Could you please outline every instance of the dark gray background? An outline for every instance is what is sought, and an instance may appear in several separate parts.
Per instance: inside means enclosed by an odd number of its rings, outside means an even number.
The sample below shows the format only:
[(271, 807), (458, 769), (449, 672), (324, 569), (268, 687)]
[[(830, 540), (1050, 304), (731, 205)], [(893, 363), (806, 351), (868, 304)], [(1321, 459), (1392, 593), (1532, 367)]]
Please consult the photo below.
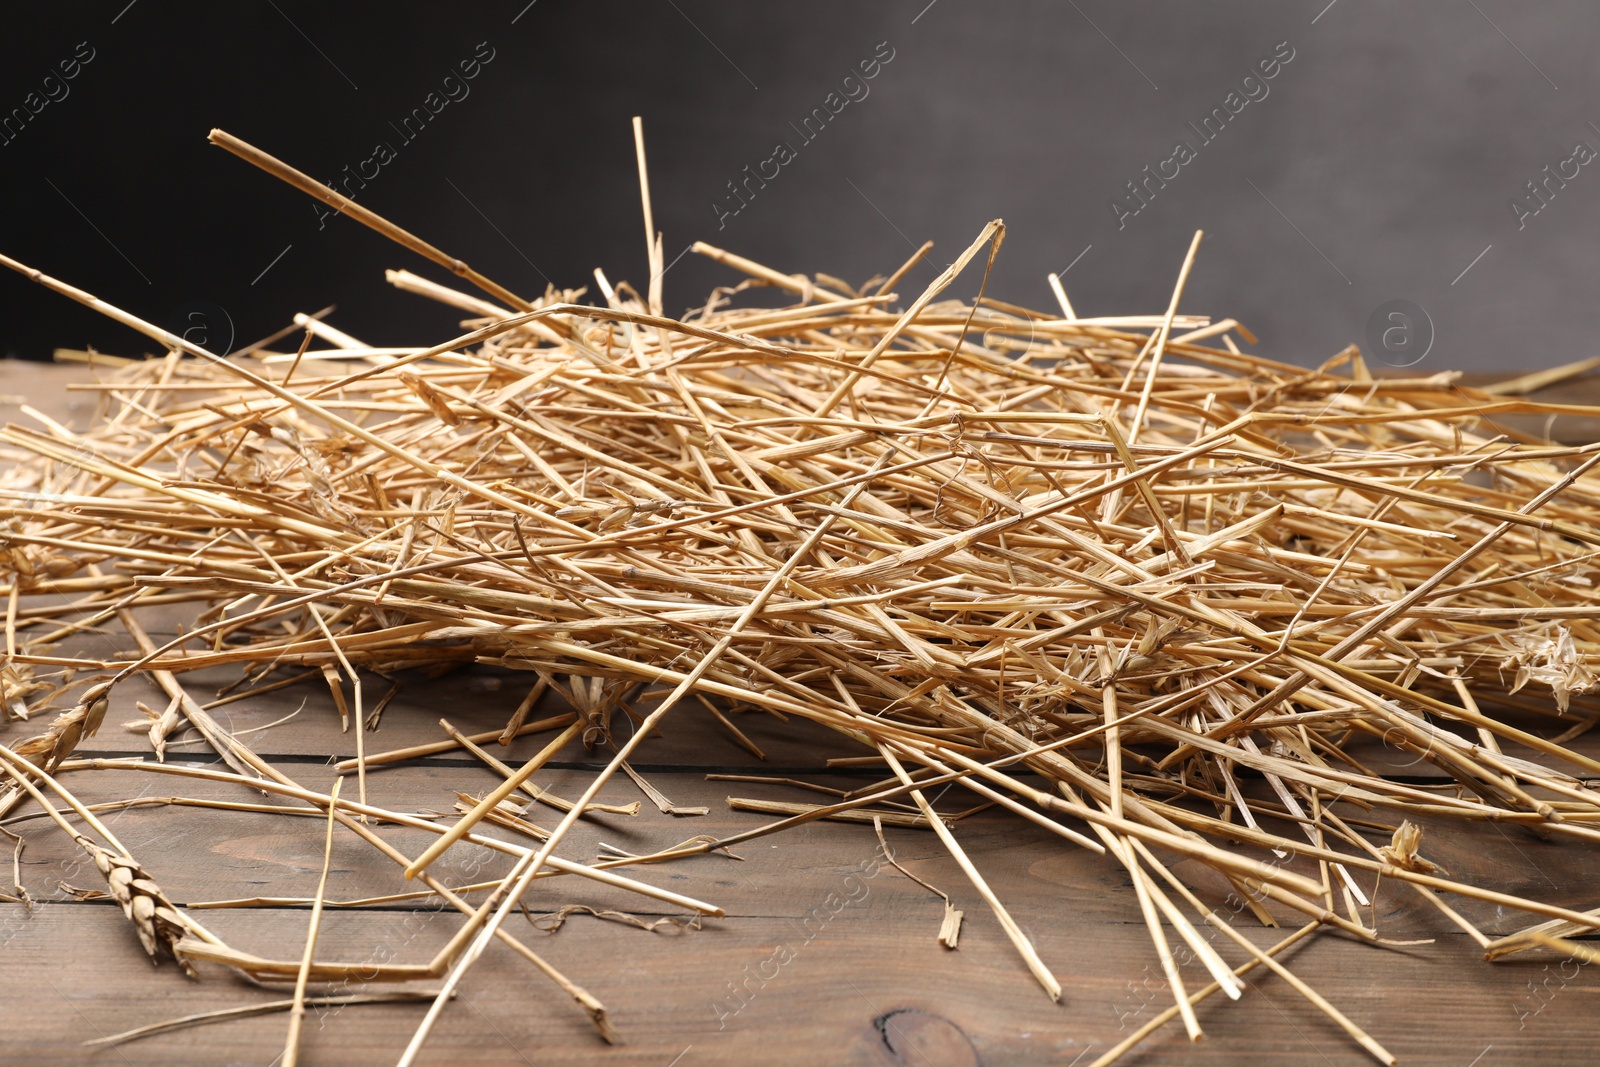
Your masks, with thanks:
[[(1589, 165), (1520, 230), (1507, 202), (1581, 140), (1600, 149), (1600, 8), (1585, 2), (1109, 2), (718, 3), (690, 0), (454, 4), (258, 2), (219, 5), (113, 0), (8, 9), (0, 54), (0, 114), (16, 106), (83, 40), (96, 50), (62, 101), (48, 105), (0, 153), (0, 250), (162, 324), (194, 300), (225, 308), (241, 344), (284, 325), (293, 312), (340, 304), (329, 321), (374, 344), (430, 342), (452, 335), (455, 314), (386, 287), (383, 267), (447, 275), (345, 219), (320, 229), (312, 200), (209, 145), (205, 134), (218, 125), (324, 180), (366, 157), (381, 138), (400, 150), (358, 199), (519, 292), (590, 285), (593, 266), (642, 285), (646, 270), (628, 117), (645, 116), (657, 222), (670, 260), (698, 237), (791, 272), (824, 270), (855, 282), (892, 270), (926, 237), (935, 253), (900, 289), (907, 299), (996, 216), (1010, 228), (989, 294), (1039, 308), (1054, 306), (1043, 276), (1059, 269), (1080, 315), (1162, 311), (1193, 229), (1207, 234), (1181, 310), (1239, 318), (1260, 336), (1259, 353), (1310, 365), (1363, 338), (1369, 313), (1391, 298), (1426, 308), (1438, 336), (1421, 369), (1528, 369), (1596, 355), (1600, 165)], [(137, 354), (150, 343), (7, 272), (0, 280), (0, 353), (43, 359), (55, 345)], [(1166, 157), (1258, 61), (1286, 40), (1296, 58), (1121, 231), (1107, 203), (1144, 167)], [(496, 57), (412, 144), (402, 146), (390, 128), (485, 40)], [(895, 57), (813, 143), (801, 146), (791, 128), (885, 40)], [(799, 147), (798, 158), (719, 231), (714, 202), (782, 139)], [(687, 309), (733, 275), (689, 254), (665, 278), (668, 309)], [(975, 295), (977, 269), (951, 295)]]

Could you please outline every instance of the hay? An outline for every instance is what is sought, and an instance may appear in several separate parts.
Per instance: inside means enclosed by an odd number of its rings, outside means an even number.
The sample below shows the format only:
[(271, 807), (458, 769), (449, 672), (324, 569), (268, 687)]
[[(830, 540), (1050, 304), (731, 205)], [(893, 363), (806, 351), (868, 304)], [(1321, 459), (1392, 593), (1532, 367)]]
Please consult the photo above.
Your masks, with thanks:
[[(1061, 987), (923, 791), (950, 781), (1126, 868), (1176, 1004), (1098, 1062), (1107, 1062), (1173, 1016), (1199, 1035), (1192, 1006), (1259, 964), (1282, 976), (1383, 1063), (1393, 1057), (1271, 957), (1319, 929), (1379, 940), (1362, 907), (1377, 877), (1408, 885), (1495, 957), (1600, 924), (1595, 916), (1453, 880), (1430, 861), (1412, 819), (1512, 822), (1587, 848), (1600, 810), (1583, 782), (1600, 764), (1543, 735), (1594, 719), (1596, 575), (1600, 551), (1600, 446), (1561, 447), (1494, 426), (1490, 415), (1591, 412), (1463, 389), (1452, 374), (1375, 379), (1353, 347), (1313, 371), (1239, 353), (1242, 326), (1176, 314), (1198, 234), (1164, 315), (1080, 319), (1053, 278), (1062, 313), (940, 297), (972, 260), (997, 253), (1005, 229), (994, 222), (913, 301), (894, 294), (917, 259), (858, 288), (827, 276), (789, 276), (702, 243), (693, 247), (745, 278), (677, 319), (663, 313), (661, 236), (651, 233), (647, 293), (595, 274), (601, 304), (569, 290), (527, 301), (317, 182), (219, 131), (213, 140), (484, 289), (491, 301), (395, 271), (391, 282), (469, 312), (465, 335), (426, 349), (374, 350), (309, 318), (301, 350), (225, 360), (13, 260), (1, 262), (160, 341), (167, 356), (121, 367), (97, 385), (100, 413), (82, 434), (53, 423), (0, 429), (14, 462), (0, 481), (9, 595), (3, 706), (13, 715), (36, 715), (101, 668), (75, 706), (0, 763), (15, 782), (6, 810), (87, 763), (239, 782), (331, 816), (472, 918), (430, 964), (381, 967), (375, 980), (446, 979), (404, 1061), (490, 940), (499, 938), (553, 979), (611, 1036), (602, 1005), (501, 928), (534, 880), (553, 871), (609, 882), (704, 915), (719, 909), (613, 874), (609, 868), (687, 858), (819, 817), (923, 827), (937, 833), (1047, 993)], [(744, 834), (585, 865), (554, 855), (570, 827), (663, 716), (702, 714), (684, 698), (700, 698), (737, 741), (757, 751), (730, 710), (797, 716), (856, 740), (891, 776), (871, 789), (810, 806), (739, 798), (739, 808), (794, 814)], [(450, 827), (366, 804), (369, 769), (467, 742), (368, 756), (366, 675), (472, 662), (529, 671), (531, 693), (503, 732), (564, 731), (481, 802), (462, 795)], [(185, 672), (233, 664), (257, 682), (286, 667), (324, 678), (357, 740), (356, 801), (302, 788), (225, 730), (182, 689)], [(174, 702), (151, 726), (154, 750), (186, 719), (234, 771), (70, 758), (101, 721), (111, 687), (137, 671), (150, 674)], [(108, 840), (110, 869), (148, 945), (278, 982), (351, 978), (355, 964), (262, 960), (223, 945), (172, 908), (132, 857)], [(1299, 911), (1309, 925), (1271, 950), (1256, 949), (1172, 872), (1173, 858), (1196, 859), (1228, 878), (1255, 913)], [(480, 909), (431, 878), (427, 866), (460, 839), (516, 857)], [(527, 779), (572, 734), (613, 752), (577, 799), (549, 798)], [(1430, 762), (1458, 788), (1434, 791), (1367, 772), (1349, 749), (1371, 737)], [(141, 644), (140, 659), (89, 663), (59, 654), (59, 641), (115, 616)], [(1441, 901), (1442, 890), (1528, 913), (1530, 930), (1493, 941)], [(1478, 708), (1525, 685), (1553, 692), (1559, 709), (1523, 699), (1542, 727), (1521, 728)], [(158, 647), (138, 618), (181, 602), (199, 608), (193, 628)], [(402, 855), (359, 815), (441, 834), (423, 856)], [(548, 831), (501, 803), (518, 787), (564, 812)], [(1185, 904), (1240, 946), (1244, 964), (1226, 963), (1184, 913)], [(1173, 958), (1174, 939), (1194, 951), (1215, 982), (1190, 993)], [(796, 297), (784, 308), (739, 307), (747, 289), (774, 286)], [(525, 722), (546, 690), (563, 693), (576, 713)], [(618, 708), (650, 709), (625, 740), (611, 731)], [(532, 846), (477, 835), (479, 820), (522, 831)], [(1243, 777), (1265, 779), (1277, 800), (1246, 799)], [(1352, 820), (1355, 808), (1379, 811), (1393, 823)]]

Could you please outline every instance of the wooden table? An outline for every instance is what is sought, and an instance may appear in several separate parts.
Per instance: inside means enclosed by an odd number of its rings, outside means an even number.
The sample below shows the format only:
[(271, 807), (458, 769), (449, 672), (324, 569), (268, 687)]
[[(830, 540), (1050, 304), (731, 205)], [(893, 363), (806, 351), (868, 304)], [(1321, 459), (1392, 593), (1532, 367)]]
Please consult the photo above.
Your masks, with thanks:
[[(987, 810), (957, 823), (956, 834), (1064, 986), (1061, 1004), (1043, 994), (943, 847), (924, 829), (888, 829), (888, 841), (907, 870), (950, 893), (968, 916), (957, 952), (936, 944), (943, 902), (887, 865), (865, 880), (848, 877), (878, 849), (870, 826), (817, 822), (716, 855), (629, 872), (633, 877), (723, 906), (726, 918), (643, 929), (578, 913), (552, 934), (513, 917), (513, 932), (606, 1004), (623, 1043), (607, 1047), (572, 1001), (519, 957), (494, 946), (440, 1020), (421, 1062), (428, 1064), (577, 1064), (699, 1067), (710, 1064), (1086, 1064), (1171, 1002), (1126, 875), (1113, 860), (1070, 847), (1019, 818)], [(0, 956), (6, 988), (0, 1062), (24, 1064), (272, 1064), (284, 1045), (285, 1015), (237, 1019), (102, 1049), (80, 1042), (179, 1015), (282, 998), (210, 964), (191, 982), (169, 960), (153, 968), (121, 912), (106, 900), (78, 901), (63, 886), (103, 888), (98, 872), (52, 824), (36, 819), (13, 826), (27, 839), (20, 870), (36, 906), (0, 905)], [(1375, 947), (1321, 933), (1286, 956), (1294, 971), (1409, 1064), (1459, 1067), (1596, 1062), (1600, 981), (1590, 968), (1529, 955), (1488, 965), (1475, 944), (1402, 885), (1378, 889), (1375, 917), (1384, 938), (1429, 943)], [(792, 787), (706, 780), (709, 772), (788, 776), (852, 789), (883, 772), (827, 773), (825, 758), (861, 753), (820, 728), (751, 712), (737, 721), (767, 756), (758, 761), (702, 710), (685, 705), (641, 749), (634, 766), (676, 805), (709, 807), (702, 818), (663, 815), (620, 775), (600, 795), (607, 802), (645, 801), (638, 817), (596, 816), (581, 822), (560, 854), (592, 861), (603, 843), (635, 852), (758, 826), (772, 817), (729, 811), (726, 796), (817, 800)], [(109, 813), (107, 823), (177, 903), (260, 896), (310, 897), (322, 865), (320, 820), (156, 804)], [(1253, 974), (1239, 1003), (1213, 998), (1197, 1009), (1207, 1037), (1192, 1046), (1172, 1023), (1123, 1061), (1138, 1064), (1365, 1064), (1373, 1060), (1282, 981)], [(1496, 825), (1430, 827), (1423, 851), (1457, 878), (1581, 909), (1600, 904), (1595, 853)], [(217, 709), (223, 725), (243, 732), (304, 707), (293, 721), (247, 736), (254, 749), (304, 785), (324, 790), (353, 748), (321, 683), (300, 685)], [(499, 728), (526, 691), (527, 677), (479, 668), (434, 679), (409, 679), (367, 742), (371, 751), (440, 739), (441, 715), (467, 732)], [(455, 911), (385, 904), (325, 913), (318, 959), (425, 963), (463, 921)], [(393, 1064), (423, 1013), (418, 1005), (377, 1005), (313, 1012), (302, 1043), (304, 1064)], [(371, 773), (371, 798), (399, 810), (451, 810), (456, 790), (480, 796), (498, 780), (473, 757), (457, 753)], [(309, 912), (300, 906), (195, 911), (233, 946), (271, 958), (299, 959)], [(128, 771), (66, 774), (85, 802), (170, 795), (262, 801), (242, 788)], [(395, 867), (348, 833), (336, 837), (328, 897), (347, 900), (408, 889)], [(527, 901), (536, 914), (579, 903), (653, 920), (669, 913), (640, 897), (564, 877), (537, 882)], [(141, 717), (132, 702), (166, 706), (153, 687), (137, 679), (123, 686), (100, 734), (80, 747), (82, 755), (150, 755), (144, 738), (122, 726)], [(573, 797), (605, 754), (569, 745), (537, 781)], [(0, 392), (25, 392), (60, 412), (60, 370), (0, 370)], [(1451, 901), (1489, 934), (1508, 933), (1530, 920), (1474, 901)], [(1376, 745), (1362, 757), (1392, 774), (1433, 781), (1434, 769)], [(506, 857), (447, 859), (454, 882), (505, 871)], [(1219, 903), (1225, 894), (1210, 872), (1178, 860), (1172, 867)], [(385, 826), (385, 837), (414, 856), (431, 835)], [(83, 639), (107, 656), (132, 644), (111, 629)], [(233, 675), (185, 676), (202, 701)], [(1287, 934), (1241, 919), (1238, 927), (1263, 946)], [(515, 765), (549, 738), (522, 737), (503, 758)], [(210, 763), (211, 754), (195, 745), (173, 749), (168, 760)], [(0, 729), (7, 744), (39, 730), (28, 722)], [(1183, 969), (1188, 982), (1205, 984), (1198, 962)], [(1595, 755), (1600, 746), (1586, 736), (1574, 744)]]

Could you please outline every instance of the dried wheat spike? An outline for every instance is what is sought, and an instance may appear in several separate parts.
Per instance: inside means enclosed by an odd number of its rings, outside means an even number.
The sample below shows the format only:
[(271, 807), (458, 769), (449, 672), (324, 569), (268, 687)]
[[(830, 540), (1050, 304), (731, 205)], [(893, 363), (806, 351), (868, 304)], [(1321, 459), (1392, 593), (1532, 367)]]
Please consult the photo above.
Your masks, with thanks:
[(17, 751), (30, 759), (44, 758), (47, 771), (52, 771), (73, 752), (83, 737), (93, 736), (98, 730), (108, 709), (108, 698), (111, 682), (106, 680), (89, 687), (75, 707), (59, 716), (52, 722), (45, 733), (27, 740), (17, 746)]
[(75, 840), (94, 860), (101, 873), (106, 877), (111, 895), (134, 924), (140, 940), (153, 960), (159, 960), (159, 947), (164, 945), (189, 977), (198, 977), (191, 963), (177, 948), (177, 943), (186, 935), (194, 932), (190, 924), (176, 909), (160, 888), (131, 856), (115, 854), (80, 835)]
[(1422, 837), (1422, 829), (1408, 820), (1403, 820), (1392, 836), (1391, 844), (1378, 849), (1380, 856), (1387, 862), (1408, 871), (1426, 874), (1448, 873), (1443, 867), (1422, 857), (1418, 853)]

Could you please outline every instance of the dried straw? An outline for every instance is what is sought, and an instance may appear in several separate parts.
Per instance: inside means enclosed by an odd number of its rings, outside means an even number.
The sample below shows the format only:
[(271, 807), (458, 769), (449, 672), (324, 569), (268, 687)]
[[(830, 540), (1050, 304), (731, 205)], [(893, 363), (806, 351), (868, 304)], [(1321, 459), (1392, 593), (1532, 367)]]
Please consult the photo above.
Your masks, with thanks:
[[(618, 865), (681, 860), (821, 817), (931, 828), (1050, 996), (1061, 986), (958, 842), (957, 813), (935, 810), (929, 789), (952, 782), (1126, 868), (1176, 1003), (1099, 1062), (1110, 1062), (1170, 1017), (1201, 1034), (1192, 1006), (1260, 964), (1285, 980), (1382, 1063), (1393, 1057), (1275, 958), (1293, 943), (1328, 927), (1380, 941), (1360, 909), (1378, 878), (1404, 884), (1499, 957), (1600, 926), (1591, 914), (1455, 880), (1427, 858), (1421, 823), (1517, 822), (1561, 842), (1593, 847), (1600, 806), (1580, 781), (1600, 765), (1564, 743), (1599, 716), (1595, 576), (1600, 570), (1600, 446), (1558, 446), (1497, 424), (1497, 416), (1600, 413), (1516, 397), (1545, 377), (1491, 394), (1463, 387), (1452, 373), (1376, 378), (1353, 347), (1311, 370), (1238, 352), (1239, 324), (1177, 313), (1201, 239), (1195, 235), (1163, 315), (1082, 318), (1051, 276), (1061, 314), (945, 294), (985, 248), (991, 266), (1005, 231), (997, 220), (909, 302), (895, 294), (928, 246), (884, 280), (792, 276), (702, 243), (693, 248), (744, 278), (676, 319), (662, 308), (662, 244), (650, 213), (642, 132), (635, 128), (651, 271), (645, 295), (596, 273), (603, 304), (555, 288), (529, 300), (256, 148), (217, 130), (213, 141), (479, 287), (489, 300), (399, 271), (394, 285), (469, 312), (462, 336), (417, 349), (376, 349), (305, 316), (306, 345), (226, 360), (11, 258), (1, 263), (158, 341), (166, 357), (118, 366), (88, 386), (101, 408), (82, 433), (42, 418), (0, 430), (10, 467), (0, 479), (8, 617), (2, 703), (12, 717), (40, 713), (63, 694), (51, 668), (113, 672), (0, 765), (15, 784), (0, 809), (43, 798), (53, 772), (108, 767), (205, 776), (279, 794), (343, 824), (468, 917), (436, 960), (384, 968), (378, 979), (445, 978), (403, 1061), (409, 1063), (470, 966), (497, 937), (555, 980), (611, 1036), (601, 1005), (500, 928), (537, 879), (574, 874), (716, 912), (605, 870)], [(858, 741), (893, 777), (823, 805), (737, 799), (789, 817), (732, 837), (583, 865), (555, 854), (602, 787), (667, 715), (694, 715), (701, 700), (734, 741), (759, 753), (731, 712), (796, 716)], [(529, 671), (529, 695), (503, 731), (345, 761), (363, 786), (355, 802), (301, 788), (222, 728), (181, 686), (184, 673), (233, 664), (259, 689), (272, 668), (323, 678), (362, 736), (361, 674), (472, 663)], [(351, 964), (264, 960), (219, 943), (176, 912), (126, 850), (93, 844), (52, 806), (54, 819), (92, 851), (146, 945), (231, 965), (266, 981), (349, 978)], [(101, 723), (116, 683), (149, 672), (174, 702), (150, 734), (156, 749), (182, 720), (196, 727), (237, 773), (68, 758)], [(464, 745), (507, 777), (450, 829), (364, 802), (367, 770)], [(572, 735), (612, 753), (535, 849), (472, 833), (475, 822), (531, 826), (500, 807)], [(1310, 923), (1278, 946), (1259, 951), (1169, 866), (1174, 857), (1199, 861), (1232, 882), (1258, 919), (1299, 911)], [(426, 873), (460, 839), (512, 854), (515, 866), (476, 907)], [(1456, 788), (1429, 790), (1363, 768), (1357, 743), (1375, 739), (1428, 763)], [(65, 654), (62, 641), (114, 617), (136, 638), (141, 654), (110, 661)], [(1443, 902), (1444, 891), (1529, 914), (1529, 929), (1493, 942)], [(564, 730), (519, 772), (487, 757), (479, 742)], [(140, 627), (144, 612), (188, 603), (199, 612), (183, 636), (159, 646)], [(443, 836), (417, 858), (399, 853), (365, 819), (425, 827)], [(1190, 994), (1175, 965), (1172, 938), (1192, 948), (1216, 981)], [(1224, 930), (1245, 961), (1228, 963), (1179, 907)], [(788, 307), (739, 307), (734, 298), (760, 286), (796, 295)], [(546, 690), (565, 694), (575, 712), (526, 723)], [(1491, 709), (1510, 702), (1537, 724), (1513, 727)], [(624, 740), (611, 723), (638, 703), (642, 718)], [(1530, 684), (1554, 704), (1512, 695)]]

